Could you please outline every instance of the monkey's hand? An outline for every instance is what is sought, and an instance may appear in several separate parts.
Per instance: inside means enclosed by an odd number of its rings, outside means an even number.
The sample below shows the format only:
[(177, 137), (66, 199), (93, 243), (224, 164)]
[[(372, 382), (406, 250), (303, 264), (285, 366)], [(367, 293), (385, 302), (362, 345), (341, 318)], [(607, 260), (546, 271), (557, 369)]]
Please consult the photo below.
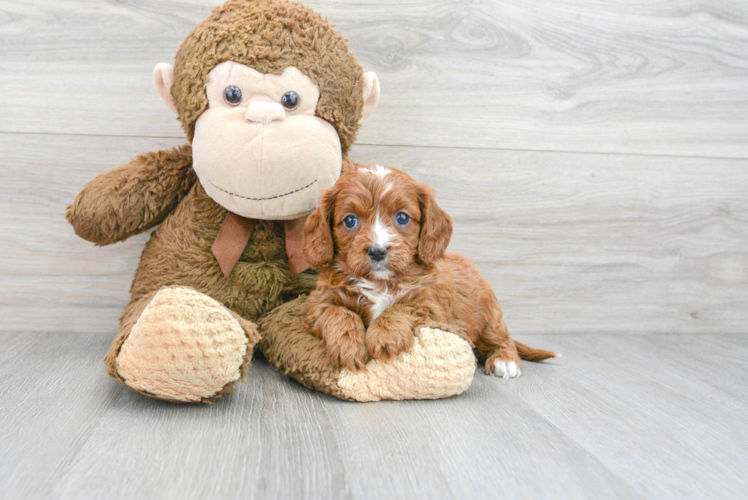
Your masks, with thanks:
[(66, 219), (72, 224), (77, 235), (98, 245), (106, 245), (121, 241), (157, 225), (172, 211), (195, 183), (196, 176), (192, 168), (192, 152), (189, 144), (171, 150), (142, 154), (127, 164), (100, 175), (87, 184), (72, 204), (67, 207)]

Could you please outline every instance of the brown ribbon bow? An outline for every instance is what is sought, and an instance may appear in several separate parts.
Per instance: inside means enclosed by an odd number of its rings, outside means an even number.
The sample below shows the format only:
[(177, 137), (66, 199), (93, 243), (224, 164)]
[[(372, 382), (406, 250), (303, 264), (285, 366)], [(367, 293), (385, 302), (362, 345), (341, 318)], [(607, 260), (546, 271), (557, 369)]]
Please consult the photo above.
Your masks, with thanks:
[[(257, 221), (253, 219), (249, 219), (231, 212), (228, 212), (224, 221), (212, 246), (212, 251), (216, 258), (224, 275), (227, 280), (238, 262), (255, 228)], [(291, 275), (295, 276), (310, 267), (305, 260), (302, 250), (303, 246), (303, 230), (306, 217), (299, 219), (285, 221), (285, 240)]]

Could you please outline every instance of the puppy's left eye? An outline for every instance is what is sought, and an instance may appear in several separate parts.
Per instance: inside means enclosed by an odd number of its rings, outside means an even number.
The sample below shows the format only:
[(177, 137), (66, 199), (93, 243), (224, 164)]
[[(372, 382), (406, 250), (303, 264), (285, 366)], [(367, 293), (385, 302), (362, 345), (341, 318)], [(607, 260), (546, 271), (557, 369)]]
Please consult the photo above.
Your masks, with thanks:
[(410, 218), (406, 213), (402, 212), (398, 212), (395, 218), (397, 224), (403, 226), (407, 225), (410, 221)]
[(358, 225), (358, 220), (356, 216), (352, 215), (348, 215), (343, 221), (343, 223), (346, 228), (347, 229), (351, 230), (357, 227)]

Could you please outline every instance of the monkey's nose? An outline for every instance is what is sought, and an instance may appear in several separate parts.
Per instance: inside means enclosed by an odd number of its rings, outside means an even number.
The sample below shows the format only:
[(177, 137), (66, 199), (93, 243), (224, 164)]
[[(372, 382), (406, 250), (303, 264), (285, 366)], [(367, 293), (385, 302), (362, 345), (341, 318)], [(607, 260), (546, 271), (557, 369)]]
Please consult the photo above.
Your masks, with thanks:
[(381, 246), (373, 246), (368, 248), (367, 254), (372, 261), (379, 262), (385, 259), (386, 255), (387, 255), (388, 251), (387, 249)]
[(285, 117), (285, 109), (278, 103), (257, 101), (250, 103), (245, 114), (246, 119), (252, 122), (265, 124), (277, 120), (283, 120)]

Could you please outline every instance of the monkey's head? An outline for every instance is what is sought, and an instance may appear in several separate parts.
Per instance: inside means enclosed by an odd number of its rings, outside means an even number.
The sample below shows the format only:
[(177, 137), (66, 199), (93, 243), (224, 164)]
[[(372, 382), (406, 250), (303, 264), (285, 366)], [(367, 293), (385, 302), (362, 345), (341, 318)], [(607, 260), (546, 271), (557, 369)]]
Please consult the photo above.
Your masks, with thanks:
[(244, 217), (263, 219), (294, 219), (308, 214), (317, 206), (321, 190), (331, 187), (340, 175), (344, 157), (353, 143), (360, 124), (375, 108), (379, 97), (379, 79), (372, 73), (364, 73), (356, 58), (349, 52), (347, 41), (326, 19), (302, 4), (286, 0), (230, 0), (216, 9), (187, 36), (176, 56), (175, 65), (159, 64), (154, 71), (154, 82), (164, 100), (176, 112), (192, 145), (194, 169), (208, 195), (225, 208)]

